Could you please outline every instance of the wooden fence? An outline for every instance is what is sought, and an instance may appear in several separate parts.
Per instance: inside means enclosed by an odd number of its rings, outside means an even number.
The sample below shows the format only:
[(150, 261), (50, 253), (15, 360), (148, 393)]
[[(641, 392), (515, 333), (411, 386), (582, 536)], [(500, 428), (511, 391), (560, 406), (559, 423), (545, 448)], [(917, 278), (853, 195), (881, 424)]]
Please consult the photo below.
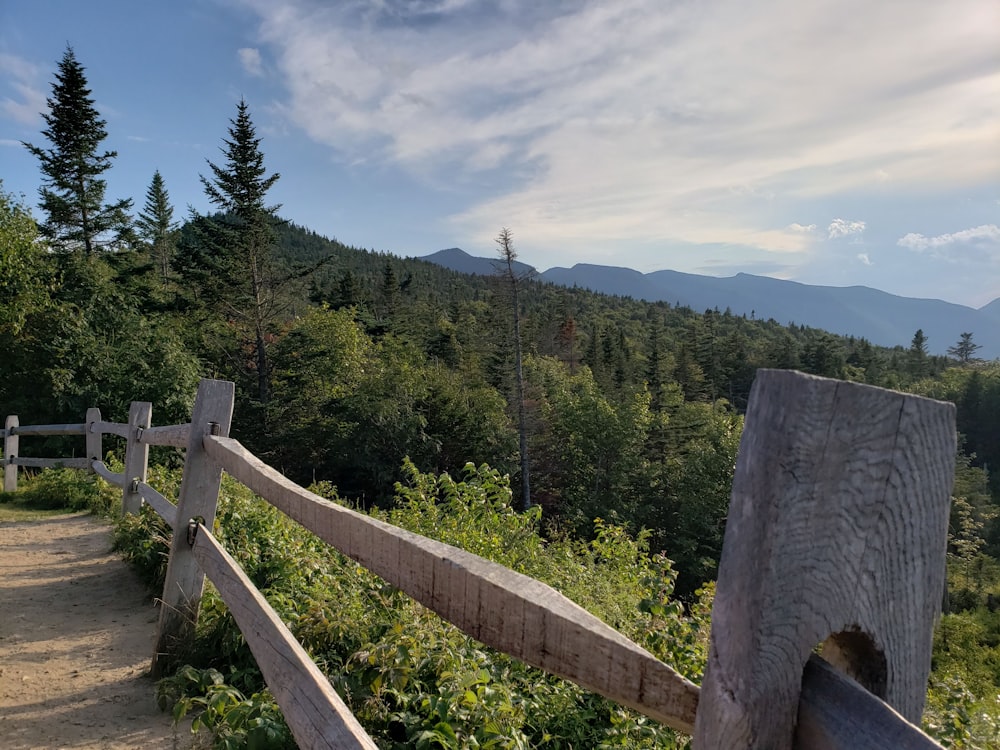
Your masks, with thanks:
[[(940, 747), (918, 729), (930, 667), (932, 632), (944, 585), (946, 540), (956, 441), (953, 405), (904, 394), (787, 371), (761, 370), (752, 391), (738, 457), (713, 612), (709, 663), (700, 688), (547, 585), (457, 548), (417, 535), (328, 501), (296, 485), (229, 437), (235, 387), (230, 382), (202, 380), (190, 424), (151, 427), (151, 404), (132, 403), (128, 424), (105, 423), (98, 409), (89, 409), (84, 424), (21, 426), (16, 416), (7, 417), (4, 432), (5, 491), (16, 489), (17, 467), (67, 466), (91, 470), (121, 488), (126, 513), (148, 504), (174, 529), (153, 658), (153, 675), (163, 671), (177, 645), (192, 636), (206, 575), (213, 582), (242, 631), (301, 748), (376, 748), (308, 655), (212, 534), (222, 471), (226, 471), (305, 528), (485, 644), (594, 691), (694, 737), (695, 748), (805, 748), (849, 750)], [(183, 477), (176, 505), (145, 483), (149, 445), (186, 447)], [(84, 435), (85, 458), (33, 459), (18, 457), (19, 437), (33, 435)], [(102, 435), (125, 438), (125, 471), (113, 474), (102, 461)]]

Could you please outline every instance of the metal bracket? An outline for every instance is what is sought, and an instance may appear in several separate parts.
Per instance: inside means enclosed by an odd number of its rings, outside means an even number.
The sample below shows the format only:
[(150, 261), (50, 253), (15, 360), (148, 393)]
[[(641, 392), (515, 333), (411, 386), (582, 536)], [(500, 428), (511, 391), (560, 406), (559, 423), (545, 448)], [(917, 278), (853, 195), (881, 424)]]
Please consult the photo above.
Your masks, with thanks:
[(219, 436), (221, 433), (221, 428), (219, 423), (215, 422), (209, 422), (209, 431), (211, 435), (215, 436)]
[(137, 477), (131, 480), (129, 487), (129, 492), (133, 494), (138, 493), (140, 481)]
[(135, 442), (141, 442), (141, 437), (143, 433), (144, 429), (142, 426), (137, 426), (135, 433)]
[(189, 547), (193, 547), (195, 542), (199, 525), (204, 523), (204, 517), (199, 516), (189, 520), (187, 528), (187, 542)]

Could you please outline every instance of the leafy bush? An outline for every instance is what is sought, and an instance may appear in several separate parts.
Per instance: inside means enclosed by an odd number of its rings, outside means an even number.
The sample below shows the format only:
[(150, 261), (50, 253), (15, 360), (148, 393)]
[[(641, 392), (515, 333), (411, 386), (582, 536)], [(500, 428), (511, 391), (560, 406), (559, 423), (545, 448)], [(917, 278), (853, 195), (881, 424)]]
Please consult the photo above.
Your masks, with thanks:
[[(337, 552), (226, 477), (216, 518), (216, 533), (323, 670), (367, 731), (382, 748), (433, 748), (628, 747), (673, 748), (685, 743), (674, 732), (577, 686), (487, 648)], [(690, 613), (671, 598), (674, 573), (669, 561), (647, 555), (644, 534), (634, 539), (616, 526), (599, 521), (592, 542), (575, 541), (556, 533), (542, 537), (540, 511), (515, 513), (507, 478), (486, 466), (466, 465), (461, 480), (421, 473), (408, 461), (403, 468), (407, 483), (397, 486), (397, 508), (378, 515), (389, 522), (470, 550), (551, 584), (688, 674), (701, 674), (705, 656), (707, 609), (703, 604)], [(173, 706), (176, 716), (196, 714), (195, 729), (211, 730), (217, 747), (284, 747), (287, 740), (272, 719), (280, 715), (264, 690), (263, 681), (245, 641), (215, 590), (209, 586), (202, 601), (196, 639), (185, 657), (189, 663), (159, 685), (160, 702)], [(162, 532), (145, 514), (119, 524), (127, 548), (142, 566), (162, 559), (165, 541)], [(333, 487), (316, 487), (336, 502)]]
[(0, 493), (0, 502), (16, 504), (29, 509), (44, 510), (90, 511), (101, 514), (108, 514), (116, 499), (115, 489), (94, 475), (80, 470), (63, 468), (42, 469), (43, 470), (24, 479), (15, 493)]

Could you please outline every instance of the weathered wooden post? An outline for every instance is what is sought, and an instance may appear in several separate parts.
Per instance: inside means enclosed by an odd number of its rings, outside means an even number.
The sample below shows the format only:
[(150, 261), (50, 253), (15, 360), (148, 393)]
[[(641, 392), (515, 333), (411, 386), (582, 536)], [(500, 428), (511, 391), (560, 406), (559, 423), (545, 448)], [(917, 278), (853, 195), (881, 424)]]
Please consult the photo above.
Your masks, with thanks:
[(104, 461), (103, 448), (103, 433), (96, 429), (98, 423), (102, 421), (102, 417), (100, 409), (96, 407), (92, 407), (87, 410), (85, 418), (85, 442), (86, 458), (92, 461)]
[(19, 418), (15, 415), (7, 415), (5, 422), (4, 453), (4, 492), (15, 492), (17, 488), (17, 467), (12, 460), (17, 457), (19, 448), (19, 439), (15, 431), (19, 424)]
[(175, 526), (162, 598), (156, 643), (152, 665), (152, 675), (157, 678), (165, 671), (177, 646), (190, 638), (196, 623), (205, 577), (193, 553), (192, 548), (198, 521), (211, 530), (214, 523), (222, 470), (207, 454), (203, 446), (203, 436), (210, 435), (229, 436), (234, 400), (234, 383), (226, 381), (201, 380), (194, 407), (177, 509), (177, 522)]
[(142, 430), (150, 428), (152, 404), (148, 402), (132, 402), (130, 406), (124, 466), (123, 505), (123, 513), (137, 514), (140, 510), (142, 499), (138, 491), (138, 483), (147, 480), (149, 446), (139, 441)]
[(954, 405), (876, 388), (779, 370), (761, 370), (753, 386), (737, 462), (713, 611), (710, 654), (695, 722), (694, 747), (706, 750), (860, 747), (838, 724), (836, 707), (810, 714), (799, 709), (804, 670), (813, 650), (822, 643), (821, 656), (881, 698), (911, 722), (920, 723), (930, 667), (932, 631), (944, 584), (946, 543), (956, 444)]

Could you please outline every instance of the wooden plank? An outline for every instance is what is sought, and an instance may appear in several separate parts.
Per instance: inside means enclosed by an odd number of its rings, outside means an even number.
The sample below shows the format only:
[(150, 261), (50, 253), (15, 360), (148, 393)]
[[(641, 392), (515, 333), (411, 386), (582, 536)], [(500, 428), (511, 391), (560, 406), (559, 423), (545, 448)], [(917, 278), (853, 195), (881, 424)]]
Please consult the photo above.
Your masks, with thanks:
[(139, 442), (149, 445), (167, 446), (184, 448), (188, 446), (191, 424), (176, 425), (162, 426), (145, 428), (139, 435)]
[(126, 449), (124, 465), (124, 474), (128, 481), (123, 485), (122, 506), (124, 513), (137, 514), (141, 507), (141, 498), (136, 489), (137, 483), (146, 481), (147, 475), (149, 446), (139, 442), (138, 436), (151, 425), (152, 404), (148, 402), (132, 402), (130, 406), (126, 437)]
[(483, 643), (633, 708), (669, 726), (688, 732), (693, 728), (698, 692), (697, 686), (549, 586), (470, 553), (406, 531), (328, 501), (296, 485), (230, 438), (205, 436), (204, 448), (225, 470), (309, 530)]
[(91, 427), (91, 432), (98, 432), (102, 434), (110, 434), (127, 439), (129, 432), (129, 425), (125, 424), (102, 421), (94, 423)]
[(87, 458), (37, 458), (17, 457), (13, 459), (13, 465), (30, 468), (64, 468), (83, 469), (90, 470), (92, 462)]
[(92, 461), (89, 465), (93, 472), (100, 476), (107, 481), (119, 487), (123, 487), (126, 483), (125, 476), (123, 473), (119, 473), (111, 472), (104, 462), (100, 461)]
[(86, 424), (54, 424), (52, 425), (29, 425), (17, 426), (13, 434), (20, 436), (49, 436), (72, 435), (82, 435), (86, 434)]
[(138, 486), (138, 492), (140, 496), (168, 525), (172, 529), (176, 527), (177, 507), (164, 496), (143, 481)]
[(812, 655), (807, 662), (803, 678), (797, 722), (793, 747), (802, 750), (884, 750), (889, 747), (898, 750), (941, 750), (941, 746), (883, 702), (861, 687), (858, 683), (835, 670), (831, 665), (816, 655)]
[(104, 457), (102, 435), (99, 431), (93, 431), (94, 425), (102, 421), (100, 409), (95, 407), (91, 407), (87, 411), (85, 416), (86, 422), (84, 431), (86, 443), (86, 456), (93, 461), (103, 461)]
[(939, 609), (944, 583), (946, 542), (956, 443), (954, 405), (854, 383), (841, 382), (788, 371), (761, 370), (753, 386), (738, 456), (713, 609), (710, 655), (703, 683), (694, 739), (696, 747), (788, 749), (792, 744), (805, 665), (816, 646), (823, 643), (822, 656), (914, 723), (921, 717), (930, 665), (933, 623)]
[(8, 415), (5, 420), (4, 457), (4, 492), (15, 492), (17, 488), (17, 480), (18, 470), (13, 461), (18, 456), (19, 444), (19, 439), (16, 433), (19, 426), (19, 418), (15, 415)]
[(331, 750), (375, 750), (377, 746), (364, 730), (319, 669), (239, 566), (203, 525), (199, 526), (195, 537), (194, 554), (202, 568), (216, 587), (243, 634), (271, 691), (279, 705), (299, 747), (317, 750), (324, 748)]
[(154, 678), (160, 677), (171, 667), (173, 655), (179, 644), (191, 640), (196, 622), (204, 583), (204, 574), (198, 565), (187, 539), (187, 530), (190, 519), (200, 519), (208, 528), (212, 528), (216, 512), (222, 470), (207, 454), (203, 446), (203, 437), (213, 432), (226, 436), (231, 426), (235, 386), (229, 381), (201, 380), (196, 398), (178, 502), (176, 520), (161, 604), (159, 622), (151, 671)]

